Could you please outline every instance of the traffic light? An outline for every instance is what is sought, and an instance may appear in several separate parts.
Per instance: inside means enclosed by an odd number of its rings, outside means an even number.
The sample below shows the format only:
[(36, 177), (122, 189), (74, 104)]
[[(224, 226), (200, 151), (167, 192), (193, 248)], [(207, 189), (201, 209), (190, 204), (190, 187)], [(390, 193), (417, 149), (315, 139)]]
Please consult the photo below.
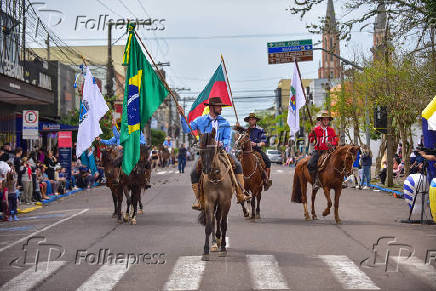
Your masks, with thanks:
[(385, 106), (376, 106), (374, 110), (374, 129), (379, 132), (385, 134), (387, 133), (387, 107)]

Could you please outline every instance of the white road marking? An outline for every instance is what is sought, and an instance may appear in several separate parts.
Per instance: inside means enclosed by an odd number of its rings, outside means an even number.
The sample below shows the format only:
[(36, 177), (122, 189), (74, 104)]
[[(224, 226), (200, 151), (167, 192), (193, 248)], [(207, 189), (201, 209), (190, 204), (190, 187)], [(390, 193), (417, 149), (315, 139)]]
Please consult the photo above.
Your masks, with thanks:
[(289, 289), (286, 281), (280, 270), (278, 263), (273, 255), (246, 255), (252, 280), (254, 285), (253, 288), (257, 290), (270, 289)]
[(412, 273), (416, 276), (426, 281), (430, 284), (431, 288), (436, 290), (436, 270), (431, 264), (427, 264), (422, 260), (414, 256), (413, 256), (408, 259), (399, 257), (394, 258), (398, 261), (400, 266), (404, 266)]
[(167, 172), (168, 171), (163, 171), (161, 172), (157, 172), (158, 175), (166, 174)]
[(226, 237), (226, 248), (229, 248), (230, 246), (230, 238), (228, 237)]
[(49, 262), (42, 262), (37, 265), (38, 268), (36, 272), (34, 266), (26, 270), (3, 285), (0, 289), (0, 291), (7, 290), (29, 290), (35, 287), (39, 283), (48, 277), (66, 263), (65, 261), (51, 261)]
[(380, 289), (375, 284), (364, 272), (362, 272), (356, 264), (346, 256), (340, 255), (321, 255), (317, 257), (322, 259), (329, 267), (332, 272), (335, 276), (337, 280), (341, 283), (344, 289), (355, 289), (372, 290), (376, 290)]
[(164, 290), (197, 290), (199, 289), (203, 274), (206, 266), (206, 262), (201, 260), (201, 256), (183, 256), (179, 257), (175, 264), (172, 272), (168, 280), (164, 286)]
[(86, 281), (77, 289), (78, 291), (97, 290), (112, 290), (128, 270), (130, 268), (123, 264), (106, 264), (101, 267)]
[(0, 247), (0, 252), (2, 252), (11, 247), (23, 242), (32, 237), (55, 226), (60, 224), (71, 219), (88, 211), (89, 209), (87, 208), (66, 218), (64, 218), (39, 230), (32, 233), (20, 239), (1, 248)]
[(284, 171), (280, 169), (275, 170), (279, 173), (283, 173)]

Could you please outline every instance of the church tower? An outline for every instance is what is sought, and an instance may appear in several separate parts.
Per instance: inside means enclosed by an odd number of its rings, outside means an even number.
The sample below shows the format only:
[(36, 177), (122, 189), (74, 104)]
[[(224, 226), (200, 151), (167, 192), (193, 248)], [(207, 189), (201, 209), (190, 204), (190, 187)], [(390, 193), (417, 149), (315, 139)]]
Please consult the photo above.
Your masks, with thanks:
[[(325, 22), (323, 30), (322, 43), (322, 47), (326, 50), (330, 51), (336, 54), (336, 55), (340, 55), (340, 48), (339, 35), (337, 31), (337, 25), (336, 21), (334, 8), (332, 0), (328, 0), (326, 16)], [(328, 78), (332, 79), (336, 78), (340, 78), (341, 70), (340, 60), (324, 51), (322, 51), (322, 61), (321, 66), (318, 70), (318, 78)]]
[(374, 25), (373, 42), (373, 47), (371, 51), (373, 52), (374, 59), (375, 59), (383, 52), (383, 48), (386, 29), (387, 20), (386, 13), (386, 9), (384, 3), (380, 3), (377, 9), (377, 13)]

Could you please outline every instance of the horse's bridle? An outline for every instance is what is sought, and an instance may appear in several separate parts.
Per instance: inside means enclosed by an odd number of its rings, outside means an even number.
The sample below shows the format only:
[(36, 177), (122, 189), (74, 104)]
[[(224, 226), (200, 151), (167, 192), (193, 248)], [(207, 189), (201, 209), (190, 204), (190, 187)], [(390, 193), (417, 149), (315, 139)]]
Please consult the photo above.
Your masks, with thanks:
[(335, 169), (339, 175), (344, 176), (349, 176), (352, 172), (352, 163), (351, 166), (347, 171), (347, 167), (346, 162), (349, 156), (350, 152), (350, 148), (348, 148), (345, 157), (343, 161), (343, 169), (341, 170), (335, 167)]

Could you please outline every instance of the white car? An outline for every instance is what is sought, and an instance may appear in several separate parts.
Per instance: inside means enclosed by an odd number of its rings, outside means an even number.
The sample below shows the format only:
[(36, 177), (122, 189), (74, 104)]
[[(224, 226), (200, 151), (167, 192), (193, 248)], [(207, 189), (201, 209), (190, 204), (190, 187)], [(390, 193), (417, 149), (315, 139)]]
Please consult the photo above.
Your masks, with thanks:
[(281, 164), (283, 163), (283, 156), (281, 152), (277, 150), (269, 149), (266, 152), (266, 154), (272, 163), (276, 163)]

